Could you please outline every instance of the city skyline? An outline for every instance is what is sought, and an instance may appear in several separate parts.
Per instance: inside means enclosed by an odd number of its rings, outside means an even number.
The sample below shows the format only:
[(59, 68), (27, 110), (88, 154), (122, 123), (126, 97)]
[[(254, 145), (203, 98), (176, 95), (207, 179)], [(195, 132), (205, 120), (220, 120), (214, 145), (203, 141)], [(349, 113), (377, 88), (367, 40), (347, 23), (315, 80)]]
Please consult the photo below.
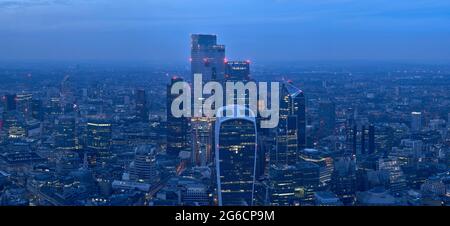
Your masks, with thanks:
[[(281, 215), (278, 206), (349, 206), (450, 206), (450, 60), (449, 26), (450, 16), (444, 13), (450, 4), (443, 1), (400, 1), (393, 3), (383, 0), (364, 2), (353, 0), (320, 0), (313, 2), (302, 0), (258, 0), (238, 1), (174, 0), (170, 2), (160, 0), (120, 2), (116, 0), (9, 0), (0, 2), (0, 21), (10, 21), (0, 28), (0, 49), (5, 47), (6, 53), (0, 52), (0, 206), (174, 206), (175, 221), (199, 220), (205, 223), (214, 219), (232, 221), (257, 216), (273, 221)], [(212, 206), (230, 206), (234, 209), (218, 209), (223, 216), (214, 215)], [(207, 207), (195, 210), (190, 206)]]

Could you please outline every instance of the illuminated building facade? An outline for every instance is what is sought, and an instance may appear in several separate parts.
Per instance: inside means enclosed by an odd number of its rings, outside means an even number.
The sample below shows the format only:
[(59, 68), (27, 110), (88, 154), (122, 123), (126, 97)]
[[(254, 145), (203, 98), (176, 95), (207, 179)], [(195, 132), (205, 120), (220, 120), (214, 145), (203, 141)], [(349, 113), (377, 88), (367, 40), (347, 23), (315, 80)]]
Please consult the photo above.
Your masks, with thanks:
[(112, 124), (108, 120), (101, 118), (92, 118), (88, 119), (87, 126), (86, 145), (90, 158), (89, 162), (91, 165), (95, 165), (99, 163), (105, 163), (108, 159), (112, 157), (111, 152), (112, 130)]
[[(253, 113), (247, 116), (240, 114), (241, 110), (245, 112), (242, 106), (232, 105), (220, 109), (215, 124), (215, 155), (218, 201), (219, 206), (240, 205), (248, 206), (253, 205), (256, 167), (257, 143), (256, 121)], [(223, 110), (227, 110), (230, 114), (224, 117)]]
[(74, 117), (70, 116), (61, 116), (56, 120), (55, 125), (56, 123), (55, 145), (56, 149), (61, 150), (75, 151), (77, 148), (78, 144), (76, 132), (76, 121)]
[(156, 183), (158, 180), (158, 176), (156, 160), (156, 147), (149, 145), (140, 145), (135, 150), (135, 157), (133, 161), (130, 166), (130, 179), (137, 182), (152, 184)]
[(280, 121), (277, 130), (277, 147), (272, 159), (272, 164), (285, 164), (290, 165), (295, 164), (298, 160), (298, 151), (306, 147), (306, 116), (305, 97), (302, 91), (289, 83), (284, 83), (281, 88), (280, 92)]
[(249, 81), (250, 79), (250, 61), (227, 61), (225, 65), (225, 80), (230, 81)]

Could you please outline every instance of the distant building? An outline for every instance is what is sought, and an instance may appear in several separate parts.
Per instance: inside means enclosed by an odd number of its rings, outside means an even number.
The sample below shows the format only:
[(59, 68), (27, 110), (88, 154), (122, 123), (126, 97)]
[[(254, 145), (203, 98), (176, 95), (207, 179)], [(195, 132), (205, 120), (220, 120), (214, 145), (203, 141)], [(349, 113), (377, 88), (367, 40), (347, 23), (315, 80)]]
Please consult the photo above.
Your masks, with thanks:
[(296, 166), (298, 173), (298, 183), (295, 189), (296, 197), (299, 205), (313, 205), (315, 200), (314, 199), (314, 193), (320, 190), (320, 167), (316, 164), (312, 162), (298, 162)]
[(3, 101), (5, 111), (11, 111), (16, 110), (17, 104), (16, 104), (17, 102), (16, 98), (17, 98), (16, 94), (7, 94), (2, 97), (2, 103)]
[(341, 206), (342, 204), (342, 203), (339, 199), (334, 193), (325, 191), (321, 191), (319, 192), (315, 192), (315, 205), (322, 206)]
[(250, 79), (250, 62), (248, 61), (227, 61), (225, 65), (225, 80), (228, 81), (249, 81)]
[(320, 126), (321, 136), (324, 137), (335, 134), (334, 133), (334, 132), (336, 121), (336, 112), (335, 114), (336, 108), (335, 103), (329, 100), (324, 100), (319, 103), (319, 114)]
[(118, 190), (138, 190), (140, 191), (147, 192), (149, 191), (151, 186), (148, 184), (135, 182), (129, 181), (127, 181), (116, 180), (112, 182), (112, 188)]
[(86, 132), (86, 147), (88, 152), (89, 158), (89, 162), (91, 165), (95, 165), (99, 163), (103, 164), (109, 160), (112, 156), (111, 148), (112, 136), (112, 124), (108, 120), (98, 117), (93, 118), (89, 118), (87, 123)]
[(210, 200), (208, 188), (204, 185), (199, 183), (193, 183), (191, 184), (186, 184), (184, 187), (182, 194), (182, 202), (184, 205), (193, 206), (205, 206), (210, 205)]
[(167, 97), (166, 95), (167, 101), (166, 105), (167, 127), (167, 154), (173, 157), (178, 157), (179, 153), (188, 149), (188, 140), (189, 132), (188, 134), (189, 124), (189, 119), (185, 117), (174, 117), (171, 111), (171, 106), (174, 99), (178, 97), (178, 95), (171, 95), (171, 88), (175, 83), (184, 81), (179, 77), (173, 77), (170, 84), (167, 87)]
[(33, 95), (30, 93), (21, 93), (17, 94), (15, 99), (16, 101), (16, 108), (18, 112), (24, 116), (24, 118), (28, 119), (29, 118), (32, 116), (32, 103)]
[(136, 90), (135, 105), (136, 103), (136, 112), (137, 116), (140, 120), (144, 122), (148, 122), (149, 118), (148, 105), (147, 100), (147, 96), (145, 90), (141, 89), (137, 89), (139, 90)]
[(333, 171), (333, 160), (329, 152), (324, 151), (315, 149), (304, 149), (299, 153), (299, 157), (302, 161), (311, 162), (317, 164), (320, 168), (320, 170), (319, 187), (324, 188), (329, 186), (330, 184)]
[(400, 194), (405, 191), (406, 191), (407, 187), (405, 176), (402, 169), (401, 168), (400, 161), (395, 157), (389, 157), (387, 158), (381, 158), (379, 161), (379, 166), (378, 166), (380, 171), (385, 171), (389, 173), (389, 188), (393, 194)]
[(422, 113), (420, 112), (411, 112), (411, 129), (413, 132), (417, 132), (421, 130), (422, 128)]
[(191, 128), (192, 142), (192, 151), (193, 163), (198, 166), (204, 166), (212, 162), (213, 150), (213, 134), (212, 134), (214, 123), (214, 119), (206, 117), (192, 117), (191, 120), (191, 124), (192, 130)]
[(341, 157), (337, 159), (334, 163), (334, 170), (332, 176), (331, 186), (331, 190), (336, 194), (344, 205), (353, 205), (356, 200), (356, 188), (357, 184), (356, 177), (356, 163), (354, 159), (350, 157)]
[(269, 189), (270, 189), (270, 204), (276, 206), (290, 206), (295, 204), (298, 199), (297, 188), (301, 181), (300, 173), (295, 166), (279, 165), (272, 165), (269, 171), (270, 173), (269, 177), (271, 181)]
[(55, 145), (56, 149), (61, 150), (75, 151), (77, 148), (78, 144), (76, 130), (76, 121), (74, 117), (70, 116), (62, 116), (55, 120), (56, 131), (55, 136)]
[(217, 44), (217, 35), (201, 34), (193, 34), (191, 37), (191, 70), (192, 76), (195, 74), (202, 74), (204, 82), (207, 82), (213, 80), (223, 80), (225, 73), (225, 46)]
[(135, 150), (135, 156), (133, 161), (130, 166), (130, 179), (137, 182), (150, 184), (152, 185), (159, 181), (159, 177), (157, 169), (156, 156), (156, 147), (149, 145), (140, 145)]
[(358, 205), (367, 206), (393, 206), (400, 205), (404, 204), (400, 200), (389, 194), (389, 191), (381, 187), (377, 187), (367, 191), (363, 192), (359, 192), (357, 195), (357, 201)]
[(362, 155), (373, 154), (376, 152), (376, 148), (375, 141), (376, 137), (375, 130), (375, 125), (368, 125), (364, 124), (360, 125), (355, 124), (349, 128), (347, 132), (347, 140), (353, 154), (358, 156)]
[(19, 114), (16, 110), (11, 110), (13, 111), (9, 111), (3, 112), (3, 130), (6, 132), (8, 139), (13, 140), (21, 139), (26, 137), (27, 135), (26, 122), (23, 116), (24, 115)]

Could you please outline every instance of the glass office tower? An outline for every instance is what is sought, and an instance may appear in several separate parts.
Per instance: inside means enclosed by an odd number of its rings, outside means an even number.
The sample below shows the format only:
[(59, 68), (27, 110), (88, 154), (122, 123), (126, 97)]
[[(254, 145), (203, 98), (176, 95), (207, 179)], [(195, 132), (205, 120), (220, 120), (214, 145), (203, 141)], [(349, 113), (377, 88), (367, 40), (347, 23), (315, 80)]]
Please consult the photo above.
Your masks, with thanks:
[(215, 153), (217, 181), (218, 202), (219, 206), (248, 206), (253, 205), (255, 177), (257, 149), (257, 138), (256, 121), (254, 113), (249, 110), (250, 114), (245, 115), (246, 110), (243, 106), (231, 105), (219, 109), (218, 115), (215, 125), (215, 140), (216, 148)]
[(197, 74), (203, 74), (203, 80), (206, 82), (213, 80), (221, 80), (224, 78), (225, 66), (225, 45), (217, 45), (217, 36), (208, 34), (193, 34), (191, 37), (191, 71), (192, 75)]

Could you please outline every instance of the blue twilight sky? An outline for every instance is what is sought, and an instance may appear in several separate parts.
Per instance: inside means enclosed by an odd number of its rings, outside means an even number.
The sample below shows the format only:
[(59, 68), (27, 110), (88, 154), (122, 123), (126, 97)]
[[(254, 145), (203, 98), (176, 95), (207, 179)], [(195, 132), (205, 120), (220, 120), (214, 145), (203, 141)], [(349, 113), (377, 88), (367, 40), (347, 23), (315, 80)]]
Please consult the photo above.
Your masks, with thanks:
[(179, 63), (188, 61), (189, 55), (189, 34), (194, 33), (213, 33), (219, 35), (219, 43), (227, 45), (227, 56), (231, 59), (249, 59), (262, 62), (275, 61), (330, 61), (366, 60), (432, 62), (450, 62), (450, 1), (446, 0), (236, 0), (57, 0), (0, 0), (0, 60), (43, 60), (82, 61), (80, 60), (167, 62)]

